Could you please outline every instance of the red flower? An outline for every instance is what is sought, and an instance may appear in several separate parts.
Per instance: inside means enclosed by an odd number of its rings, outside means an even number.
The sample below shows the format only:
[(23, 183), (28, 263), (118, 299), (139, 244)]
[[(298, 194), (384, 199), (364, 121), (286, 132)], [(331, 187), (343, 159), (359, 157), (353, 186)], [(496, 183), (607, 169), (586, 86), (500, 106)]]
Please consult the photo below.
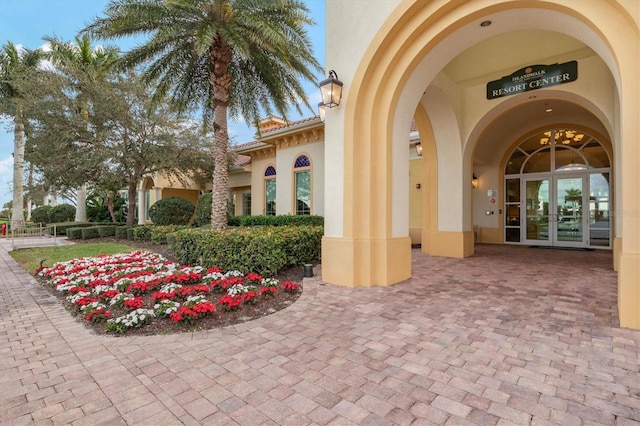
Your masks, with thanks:
[(136, 297), (131, 299), (125, 300), (124, 305), (127, 308), (131, 310), (142, 308), (143, 302), (143, 301), (142, 297)]
[(232, 310), (237, 308), (241, 305), (243, 297), (239, 295), (228, 295), (228, 294), (224, 296), (218, 301), (218, 305), (220, 305), (224, 306), (226, 310)]
[(169, 299), (169, 300), (173, 299), (176, 295), (176, 290), (169, 292), (157, 292), (153, 293), (152, 298), (152, 300), (156, 300)]
[(92, 322), (98, 322), (103, 321), (111, 317), (111, 313), (103, 308), (100, 308), (94, 311), (93, 311), (86, 315), (86, 320)]
[(300, 284), (289, 281), (284, 281), (281, 286), (284, 291), (291, 293), (293, 293), (297, 291), (299, 287), (299, 285)]
[(248, 274), (244, 277), (247, 281), (256, 282), (261, 282), (262, 280), (262, 276), (254, 272)]
[(272, 296), (276, 294), (274, 293), (277, 293), (277, 288), (275, 287), (261, 287), (259, 291), (259, 295), (268, 295)]

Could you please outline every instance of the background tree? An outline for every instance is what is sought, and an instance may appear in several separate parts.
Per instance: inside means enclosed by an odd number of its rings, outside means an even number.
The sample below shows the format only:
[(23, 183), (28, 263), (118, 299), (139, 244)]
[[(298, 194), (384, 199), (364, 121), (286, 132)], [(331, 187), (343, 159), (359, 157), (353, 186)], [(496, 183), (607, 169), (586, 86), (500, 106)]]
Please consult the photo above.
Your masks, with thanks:
[[(62, 41), (55, 37), (45, 35), (43, 39), (49, 43), (51, 50), (49, 57), (57, 69), (63, 73), (71, 67), (75, 70), (86, 71), (90, 84), (98, 84), (106, 79), (115, 62), (119, 56), (119, 49), (115, 47), (93, 47), (88, 36), (75, 37), (75, 44)], [(86, 211), (87, 193), (87, 183), (83, 183), (77, 188), (75, 221), (87, 221)], [(84, 118), (88, 118), (88, 109), (89, 103), (86, 98), (87, 94), (78, 80), (75, 89), (81, 105), (80, 113)]]
[[(45, 178), (59, 187), (73, 187), (86, 182), (91, 183), (96, 189), (113, 192), (115, 188), (126, 188), (128, 193), (127, 223), (133, 225), (136, 206), (137, 185), (146, 176), (161, 172), (170, 178), (185, 182), (190, 172), (199, 173), (198, 164), (211, 154), (204, 145), (206, 140), (201, 133), (201, 123), (181, 119), (178, 115), (165, 106), (152, 104), (152, 90), (133, 73), (115, 76), (108, 80), (97, 82), (82, 69), (68, 67), (64, 74), (43, 71), (23, 81), (21, 87), (25, 94), (25, 106), (33, 119), (33, 129), (28, 152), (29, 158)], [(80, 100), (73, 88), (78, 84), (82, 84), (84, 97)], [(77, 113), (79, 106), (86, 106), (86, 113), (83, 117)]]
[(99, 18), (82, 31), (98, 38), (115, 38), (136, 35), (148, 36), (146, 41), (123, 56), (122, 65), (131, 68), (150, 63), (143, 75), (146, 82), (153, 82), (157, 85), (156, 100), (168, 97), (172, 105), (182, 112), (198, 109), (203, 111), (205, 124), (213, 120), (214, 149), (213, 198), (211, 222), (213, 229), (226, 229), (228, 180), (227, 153), (229, 142), (227, 124), (228, 115), (233, 119), (243, 116), (246, 122), (257, 124), (261, 117), (272, 114), (274, 110), (286, 119), (288, 107), (293, 106), (300, 114), (302, 104), (312, 110), (299, 79), (315, 80), (314, 71), (320, 70), (320, 65), (313, 56), (305, 25), (314, 25), (308, 10), (299, 0), (120, 0), (110, 2), (103, 18)]
[(575, 206), (582, 206), (582, 190), (575, 188), (571, 188), (565, 191), (566, 193), (564, 199), (566, 203), (571, 203), (572, 207), (572, 216), (576, 217), (579, 209)]
[(13, 197), (11, 226), (15, 228), (24, 227), (24, 169), (25, 135), (25, 116), (22, 101), (22, 93), (17, 89), (16, 81), (22, 79), (25, 74), (38, 68), (44, 56), (43, 52), (39, 49), (32, 50), (19, 48), (9, 41), (2, 49), (0, 53), (0, 113), (13, 117), (14, 126), (13, 179)]

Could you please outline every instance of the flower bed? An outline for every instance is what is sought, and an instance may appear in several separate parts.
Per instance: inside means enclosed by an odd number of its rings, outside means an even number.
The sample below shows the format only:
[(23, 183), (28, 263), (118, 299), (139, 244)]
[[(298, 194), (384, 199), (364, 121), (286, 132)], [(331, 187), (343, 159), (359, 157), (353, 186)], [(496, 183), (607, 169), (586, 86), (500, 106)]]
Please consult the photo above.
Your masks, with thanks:
[(257, 273), (243, 274), (237, 271), (223, 272), (217, 268), (205, 269), (199, 266), (181, 266), (155, 253), (140, 250), (130, 253), (79, 259), (58, 263), (49, 268), (40, 269), (37, 275), (65, 301), (71, 312), (91, 325), (98, 333), (129, 334), (154, 334), (196, 330), (223, 326), (252, 319), (272, 313), (289, 305), (299, 296), (299, 284), (289, 281), (281, 283), (272, 278), (264, 278)]

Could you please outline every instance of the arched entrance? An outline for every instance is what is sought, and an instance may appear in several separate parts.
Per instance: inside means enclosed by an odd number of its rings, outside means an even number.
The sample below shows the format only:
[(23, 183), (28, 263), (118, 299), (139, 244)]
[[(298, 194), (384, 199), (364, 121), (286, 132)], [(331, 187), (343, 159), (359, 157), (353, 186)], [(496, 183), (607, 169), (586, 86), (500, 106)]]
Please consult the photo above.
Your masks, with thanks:
[[(637, 14), (613, 3), (551, 0), (547, 2), (510, 1), (474, 2), (387, 2), (379, 8), (360, 7), (334, 0), (327, 0), (327, 43), (327, 68), (337, 70), (345, 84), (343, 104), (327, 113), (325, 128), (325, 155), (340, 166), (327, 171), (326, 191), (332, 191), (325, 208), (325, 237), (323, 241), (323, 279), (329, 282), (352, 286), (389, 285), (410, 277), (411, 271), (407, 213), (407, 130), (420, 105), (426, 111), (437, 154), (437, 216), (432, 235), (439, 243), (429, 247), (449, 246), (465, 257), (473, 253), (472, 189), (470, 184), (474, 171), (474, 144), (485, 126), (477, 126), (496, 106), (512, 103), (505, 99), (487, 101), (484, 88), (489, 73), (496, 79), (528, 65), (553, 64), (558, 55), (545, 52), (520, 57), (520, 46), (510, 48), (508, 56), (501, 51), (479, 51), (471, 66), (445, 70), (464, 52), (493, 37), (529, 30), (561, 35), (579, 41), (584, 48), (583, 52), (574, 51), (580, 70), (593, 73), (561, 91), (589, 94), (589, 101), (599, 106), (605, 115), (603, 120), (613, 145), (615, 182), (621, 188), (615, 209), (640, 209), (640, 197), (632, 188), (640, 177), (638, 162), (640, 150), (635, 142), (639, 139), (637, 71), (640, 67)], [(637, 217), (626, 217), (615, 223), (618, 249), (621, 270), (619, 286), (626, 302), (620, 304), (621, 323), (640, 327), (640, 222)], [(455, 120), (438, 124), (423, 100), (428, 86), (443, 92), (453, 110)], [(504, 183), (500, 170), (488, 168), (481, 182), (489, 183), (497, 190)], [(466, 80), (463, 74), (448, 73), (470, 68), (477, 73)], [(558, 121), (558, 129), (573, 129)], [(598, 75), (606, 78), (605, 85), (598, 82)], [(538, 42), (537, 47), (555, 46)], [(532, 128), (540, 128), (540, 124), (528, 123)], [(343, 40), (349, 40), (349, 46), (341, 46)], [(526, 100), (517, 94), (520, 104)], [(568, 60), (561, 55), (558, 62)]]
[(522, 244), (559, 247), (590, 248), (611, 248), (611, 164), (610, 157), (603, 144), (583, 130), (573, 129), (550, 128), (526, 138), (510, 153), (504, 167), (504, 242), (508, 244)]

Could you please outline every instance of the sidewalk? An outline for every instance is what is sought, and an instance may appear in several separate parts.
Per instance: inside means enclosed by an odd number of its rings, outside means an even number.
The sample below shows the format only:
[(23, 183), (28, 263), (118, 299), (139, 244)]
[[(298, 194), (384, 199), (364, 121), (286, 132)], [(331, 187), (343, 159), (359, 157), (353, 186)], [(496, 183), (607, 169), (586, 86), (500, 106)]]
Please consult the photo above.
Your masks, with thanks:
[(616, 327), (616, 274), (611, 269), (611, 252), (580, 252), (479, 245), (476, 256), (466, 259), (435, 258), (413, 251), (413, 279), (388, 288), (349, 289), (323, 283), (315, 278), (305, 279), (303, 295), (293, 306), (261, 319), (228, 328), (171, 335), (136, 337), (109, 337), (95, 335), (74, 319), (1, 248), (0, 252), (0, 424), (149, 425), (206, 424), (350, 425), (467, 424), (595, 424), (628, 425), (640, 423), (640, 332)]
[(43, 247), (61, 245), (76, 244), (68, 240), (66, 236), (59, 236), (55, 237), (51, 236), (31, 237), (25, 238), (17, 238), (13, 239), (9, 236), (0, 237), (0, 247), (6, 251), (9, 252), (15, 249), (39, 247)]

